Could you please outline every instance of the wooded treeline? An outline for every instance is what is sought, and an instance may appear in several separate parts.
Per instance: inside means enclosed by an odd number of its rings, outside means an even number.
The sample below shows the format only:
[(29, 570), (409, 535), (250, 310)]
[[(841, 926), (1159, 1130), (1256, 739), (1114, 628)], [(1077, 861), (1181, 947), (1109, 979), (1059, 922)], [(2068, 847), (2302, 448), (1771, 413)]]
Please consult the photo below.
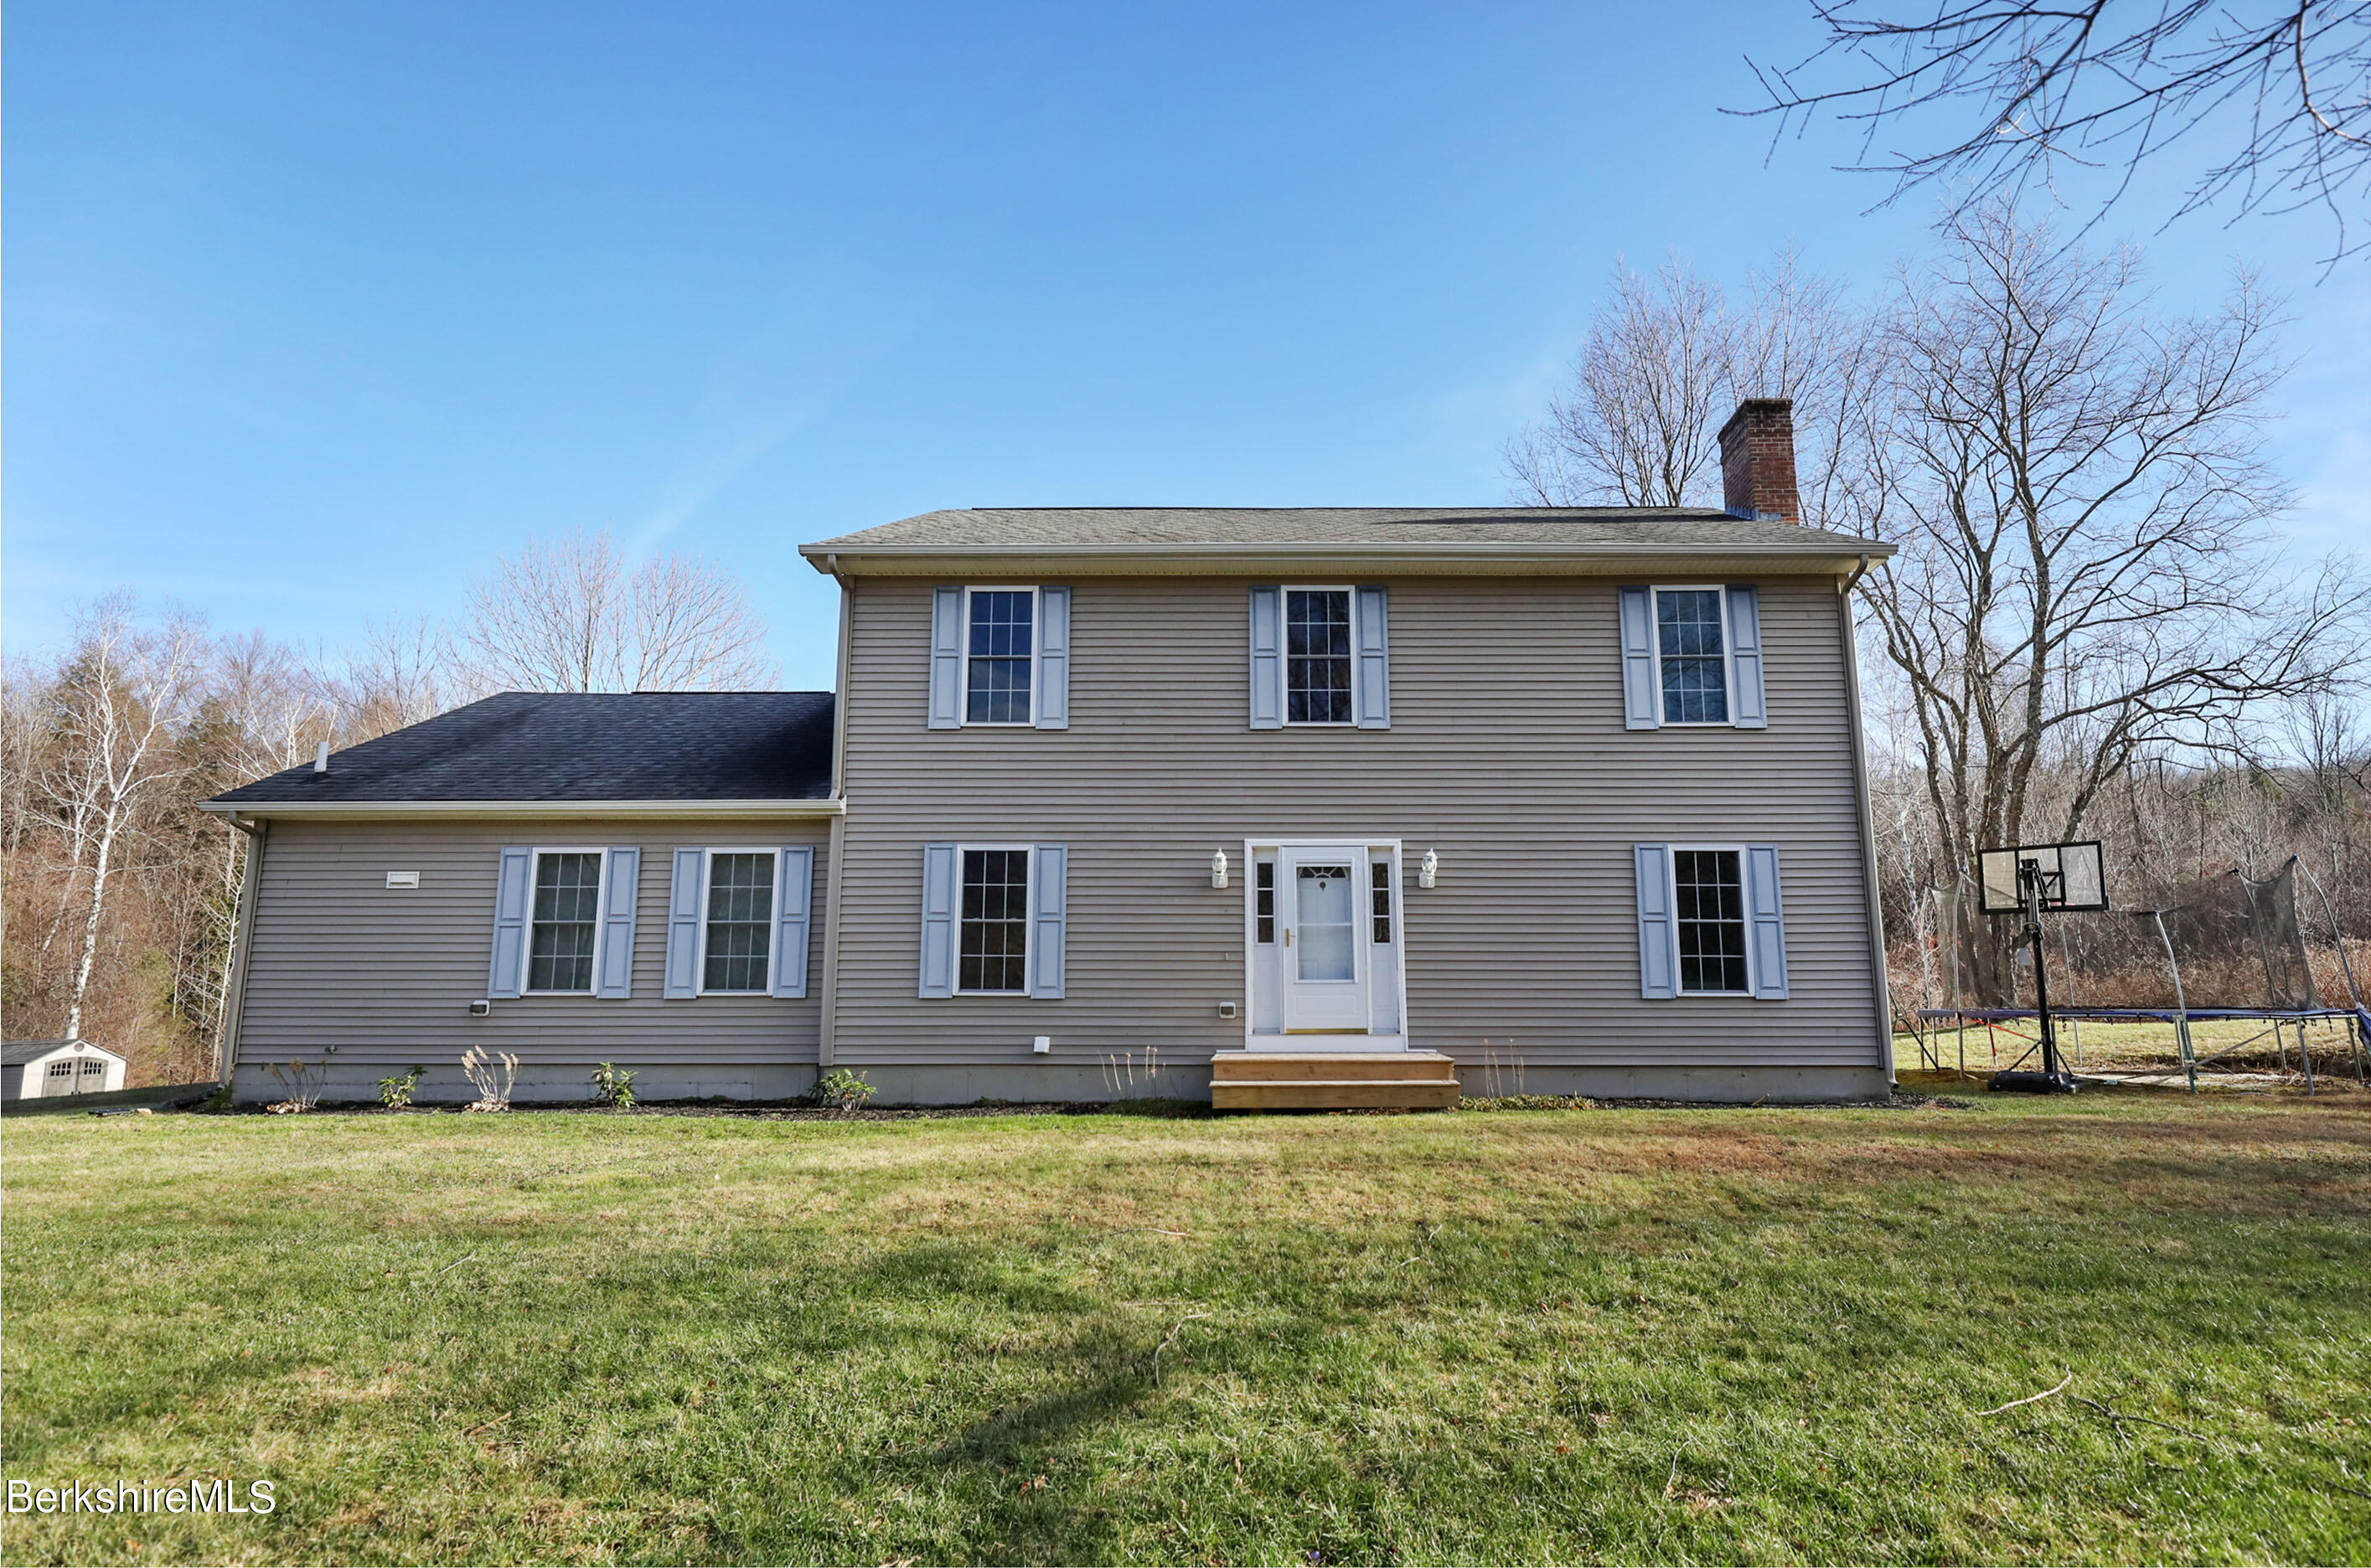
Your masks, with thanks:
[(761, 624), (733, 578), (694, 556), (663, 555), (633, 564), (606, 534), (531, 542), (492, 565), (451, 629), (418, 618), (369, 628), (359, 645), (335, 656), (312, 655), (258, 633), (221, 636), (187, 613), (113, 595), (84, 608), (64, 648), (46, 661), (14, 659), (0, 666), (0, 1011), (8, 1039), (87, 1037), (132, 1057), (132, 1083), (202, 1080), (214, 1070), (245, 859), (244, 836), (198, 803), (238, 784), (311, 761), (319, 744), (346, 748), (495, 690), (743, 689), (772, 681)]

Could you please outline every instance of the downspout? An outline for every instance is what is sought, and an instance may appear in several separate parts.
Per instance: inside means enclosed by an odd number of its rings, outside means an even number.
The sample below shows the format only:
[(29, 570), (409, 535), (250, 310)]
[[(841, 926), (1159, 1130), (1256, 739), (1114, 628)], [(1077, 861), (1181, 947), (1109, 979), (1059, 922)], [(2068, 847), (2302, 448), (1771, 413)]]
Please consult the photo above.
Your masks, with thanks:
[(230, 973), (226, 988), (223, 1017), (218, 1035), (214, 1068), (215, 1081), (228, 1084), (237, 1064), (237, 1051), (264, 846), (269, 825), (266, 820), (245, 821), (233, 812), (225, 819), (246, 836), (241, 882), (236, 914)]
[[(846, 814), (844, 811), (830, 820), (818, 1043), (818, 1075), (835, 1064), (840, 920), (845, 855)], [(840, 572), (836, 555), (828, 555), (825, 563), (841, 589), (836, 684), (832, 774), (833, 796), (845, 805), (847, 742), (850, 682), (854, 581)]]
[(1850, 592), (1869, 568), (1869, 557), (1864, 553), (1856, 571), (1839, 586), (1837, 602), (1850, 712), (1850, 738), (1871, 942), (1872, 974), (1881, 1063), (1891, 1085), (1897, 1081), (1881, 905), (1857, 657), (1857, 647), (1850, 607)]

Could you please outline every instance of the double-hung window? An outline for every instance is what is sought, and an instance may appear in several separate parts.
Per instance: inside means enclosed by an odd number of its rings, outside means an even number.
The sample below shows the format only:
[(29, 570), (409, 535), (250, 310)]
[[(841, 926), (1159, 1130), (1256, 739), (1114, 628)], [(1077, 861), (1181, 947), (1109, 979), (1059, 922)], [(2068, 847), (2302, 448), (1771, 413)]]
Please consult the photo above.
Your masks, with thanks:
[(965, 608), (964, 699), (966, 725), (1031, 725), (1037, 621), (1037, 592), (1031, 587), (977, 587), (966, 590)]
[(928, 723), (931, 729), (1000, 728), (1069, 729), (1071, 588), (1058, 585), (943, 586), (931, 592)]
[(1385, 586), (1256, 585), (1250, 590), (1250, 729), (1339, 727), (1382, 730), (1391, 728), (1389, 663), (1389, 589)]
[(1678, 961), (1678, 988), (1682, 994), (1730, 995), (1750, 993), (1747, 906), (1741, 852), (1738, 848), (1674, 848), (1671, 853), (1674, 917)]
[(1729, 664), (1725, 622), (1725, 591), (1718, 586), (1659, 587), (1654, 592), (1656, 648), (1662, 723), (1669, 725), (1730, 723)]
[(704, 994), (765, 994), (770, 989), (770, 956), (778, 917), (775, 877), (778, 852), (771, 849), (711, 849), (707, 852), (707, 893), (702, 936), (700, 991)]
[(1745, 997), (1779, 1001), (1789, 997), (1778, 847), (1767, 844), (1642, 844), (1635, 845), (1642, 997), (1648, 1000), (1692, 997)]
[(1620, 588), (1624, 726), (1632, 730), (1718, 726), (1749, 730), (1766, 729), (1759, 589), (1753, 584), (1682, 584)]
[(598, 849), (538, 849), (535, 850), (526, 991), (531, 994), (588, 995), (594, 992), (604, 854)]
[(1354, 723), (1354, 686), (1353, 594), (1347, 587), (1287, 588), (1284, 593), (1286, 722), (1294, 725), (1348, 725)]
[(956, 990), (963, 993), (1015, 994), (1027, 992), (1030, 917), (1031, 850), (1025, 847), (964, 848), (961, 852), (961, 896)]
[(941, 843), (923, 846), (919, 992), (920, 997), (1000, 996), (1059, 1000), (1065, 997), (1069, 847), (1058, 843)]

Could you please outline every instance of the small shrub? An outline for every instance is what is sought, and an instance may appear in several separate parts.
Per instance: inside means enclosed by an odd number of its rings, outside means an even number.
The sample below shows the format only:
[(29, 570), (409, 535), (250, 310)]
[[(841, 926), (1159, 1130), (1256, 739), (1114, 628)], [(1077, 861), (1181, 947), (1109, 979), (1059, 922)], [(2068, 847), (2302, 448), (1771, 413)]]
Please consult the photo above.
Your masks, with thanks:
[[(469, 1106), (471, 1111), (502, 1112), (508, 1111), (518, 1059), (515, 1053), (502, 1052), (490, 1059), (480, 1046), (473, 1045), (466, 1051), (462, 1059), (462, 1069), (468, 1080), (479, 1091), (480, 1099)], [(493, 1064), (496, 1059), (502, 1064), (502, 1071), (498, 1076)]]
[(819, 1105), (828, 1109), (844, 1111), (861, 1109), (871, 1101), (877, 1090), (861, 1076), (845, 1068), (837, 1068), (818, 1078), (810, 1097)]
[(597, 1064), (591, 1077), (596, 1100), (612, 1108), (626, 1109), (636, 1103), (632, 1085), (636, 1072), (619, 1070), (613, 1064), (605, 1061)]
[(382, 1104), (390, 1110), (412, 1105), (415, 1090), (424, 1072), (424, 1067), (416, 1066), (404, 1074), (382, 1078), (376, 1081)]

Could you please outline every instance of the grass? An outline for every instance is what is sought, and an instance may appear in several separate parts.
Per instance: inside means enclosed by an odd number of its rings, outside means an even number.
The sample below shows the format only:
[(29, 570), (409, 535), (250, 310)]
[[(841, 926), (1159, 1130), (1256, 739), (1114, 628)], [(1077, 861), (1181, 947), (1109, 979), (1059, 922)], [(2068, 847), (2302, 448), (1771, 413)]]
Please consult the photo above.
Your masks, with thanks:
[[(281, 1505), (269, 1517), (0, 1516), (5, 1561), (1659, 1562), (2371, 1561), (2371, 1099), (2119, 1094), (1907, 1109), (1552, 1110), (1486, 1114), (1174, 1119), (1109, 1115), (860, 1123), (537, 1115), (47, 1118), (6, 1124), (1, 1445), (9, 1479), (270, 1478)], [(1994, 1415), (1978, 1413), (2073, 1376), (2064, 1394)]]

